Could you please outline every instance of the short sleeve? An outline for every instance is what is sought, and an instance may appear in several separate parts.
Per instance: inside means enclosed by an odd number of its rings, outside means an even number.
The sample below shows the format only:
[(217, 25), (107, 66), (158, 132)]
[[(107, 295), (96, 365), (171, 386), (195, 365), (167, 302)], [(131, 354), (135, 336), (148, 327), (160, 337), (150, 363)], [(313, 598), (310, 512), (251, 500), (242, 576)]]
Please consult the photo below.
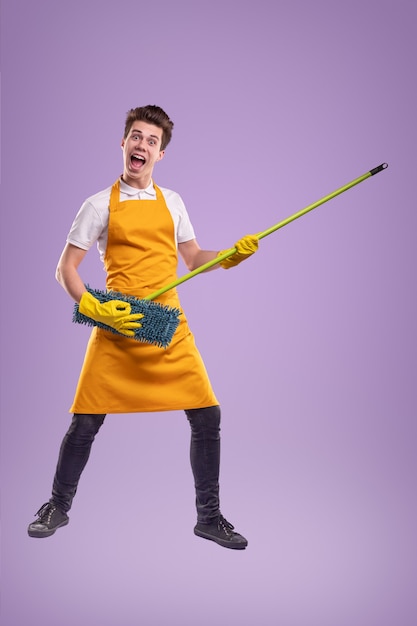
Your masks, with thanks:
[(177, 239), (178, 243), (182, 243), (190, 240), (195, 238), (195, 232), (193, 227), (188, 213), (182, 199), (178, 194), (178, 202), (180, 210), (180, 217), (177, 230)]
[(103, 232), (107, 227), (107, 223), (103, 224), (103, 216), (96, 208), (91, 201), (87, 200), (82, 205), (74, 220), (67, 237), (67, 242), (84, 250), (89, 250), (94, 243), (98, 241)]

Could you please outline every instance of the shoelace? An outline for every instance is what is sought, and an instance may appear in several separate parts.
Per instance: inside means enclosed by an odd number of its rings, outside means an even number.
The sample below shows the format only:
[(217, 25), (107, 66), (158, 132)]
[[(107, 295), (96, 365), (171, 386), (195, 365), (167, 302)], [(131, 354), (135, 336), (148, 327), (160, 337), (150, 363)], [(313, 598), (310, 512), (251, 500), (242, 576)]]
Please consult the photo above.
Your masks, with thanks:
[(231, 536), (233, 534), (234, 526), (229, 522), (220, 514), (218, 522), (218, 529), (223, 531), (227, 536)]
[(55, 507), (49, 503), (45, 503), (39, 510), (36, 514), (38, 517), (38, 522), (47, 524), (50, 522), (52, 515), (55, 511)]

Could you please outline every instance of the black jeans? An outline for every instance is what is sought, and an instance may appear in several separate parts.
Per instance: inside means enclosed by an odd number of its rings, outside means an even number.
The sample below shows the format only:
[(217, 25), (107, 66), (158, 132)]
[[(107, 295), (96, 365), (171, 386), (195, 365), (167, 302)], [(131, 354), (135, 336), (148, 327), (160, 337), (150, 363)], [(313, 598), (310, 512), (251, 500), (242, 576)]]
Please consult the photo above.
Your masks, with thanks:
[(185, 411), (191, 427), (190, 459), (194, 480), (196, 496), (197, 521), (201, 523), (209, 523), (213, 520), (218, 518), (219, 512), (219, 478), (220, 456), (220, 428), (221, 414), (219, 405), (206, 408), (189, 410)]
[[(219, 405), (200, 409), (194, 409), (185, 411), (191, 430), (190, 458), (196, 493), (197, 520), (201, 523), (208, 523), (219, 515), (219, 477), (220, 455), (220, 423), (221, 415)], [(71, 424), (62, 442), (53, 484), (51, 501), (61, 510), (66, 513), (70, 510), (78, 485), (81, 474), (89, 458), (92, 445), (97, 434), (105, 419), (105, 414), (74, 414)]]

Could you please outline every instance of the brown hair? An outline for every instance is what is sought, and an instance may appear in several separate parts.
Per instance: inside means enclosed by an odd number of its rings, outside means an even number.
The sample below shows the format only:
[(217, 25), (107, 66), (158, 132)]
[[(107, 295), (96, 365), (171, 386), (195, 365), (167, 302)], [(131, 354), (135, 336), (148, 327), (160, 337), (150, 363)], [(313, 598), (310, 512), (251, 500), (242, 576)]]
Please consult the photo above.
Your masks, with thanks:
[(141, 107), (135, 108), (128, 111), (125, 124), (124, 139), (126, 139), (134, 121), (143, 121), (156, 126), (162, 129), (162, 133), (161, 150), (165, 150), (171, 139), (172, 135), (173, 123), (163, 109), (155, 105), (149, 105)]

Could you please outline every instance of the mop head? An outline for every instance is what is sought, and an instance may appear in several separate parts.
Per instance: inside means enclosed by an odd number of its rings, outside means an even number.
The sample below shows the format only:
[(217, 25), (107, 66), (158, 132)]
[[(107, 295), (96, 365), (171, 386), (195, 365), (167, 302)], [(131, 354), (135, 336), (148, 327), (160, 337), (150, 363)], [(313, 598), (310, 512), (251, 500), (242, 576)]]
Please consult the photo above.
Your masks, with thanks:
[[(169, 345), (176, 330), (179, 324), (179, 320), (180, 310), (156, 302), (140, 299), (117, 292), (113, 291), (105, 291), (93, 289), (86, 285), (87, 290), (102, 303), (115, 299), (127, 302), (131, 305), (131, 314), (136, 314), (140, 313), (145, 316), (139, 322), (143, 325), (135, 331), (135, 335), (131, 339), (165, 348)], [(79, 312), (78, 304), (76, 303), (74, 307), (73, 316), (73, 322), (93, 326), (97, 326), (115, 334), (126, 336), (114, 329), (100, 322), (97, 322)]]

